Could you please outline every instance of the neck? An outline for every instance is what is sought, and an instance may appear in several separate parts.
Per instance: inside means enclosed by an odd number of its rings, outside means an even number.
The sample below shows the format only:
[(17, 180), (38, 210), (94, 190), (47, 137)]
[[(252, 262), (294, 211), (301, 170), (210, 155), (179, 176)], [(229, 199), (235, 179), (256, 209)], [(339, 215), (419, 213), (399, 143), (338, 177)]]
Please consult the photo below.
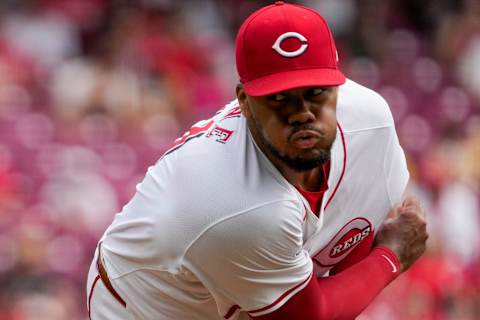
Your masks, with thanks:
[(267, 157), (281, 173), (285, 178), (288, 181), (293, 185), (302, 189), (306, 191), (314, 192), (319, 191), (323, 181), (323, 166), (318, 167), (307, 171), (298, 171), (291, 168), (285, 164), (279, 159), (269, 153), (268, 150), (265, 150), (261, 149)]

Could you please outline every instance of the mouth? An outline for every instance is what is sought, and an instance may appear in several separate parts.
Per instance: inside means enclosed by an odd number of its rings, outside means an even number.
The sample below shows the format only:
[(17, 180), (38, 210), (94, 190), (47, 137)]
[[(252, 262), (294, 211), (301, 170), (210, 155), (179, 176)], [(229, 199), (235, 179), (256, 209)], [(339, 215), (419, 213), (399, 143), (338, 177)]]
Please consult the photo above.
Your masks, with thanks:
[(300, 130), (292, 135), (290, 138), (290, 141), (296, 148), (301, 149), (309, 149), (315, 146), (319, 141), (321, 137), (321, 136), (318, 132), (311, 130)]

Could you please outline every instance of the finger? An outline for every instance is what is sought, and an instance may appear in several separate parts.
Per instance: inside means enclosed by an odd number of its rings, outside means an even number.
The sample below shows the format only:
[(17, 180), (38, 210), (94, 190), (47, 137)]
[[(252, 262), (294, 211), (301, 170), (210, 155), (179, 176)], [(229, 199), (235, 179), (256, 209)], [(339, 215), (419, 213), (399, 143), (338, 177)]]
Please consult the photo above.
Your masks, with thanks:
[(420, 202), (419, 201), (416, 197), (412, 196), (409, 196), (405, 198), (405, 199), (402, 203), (402, 207), (413, 206), (420, 206)]
[(425, 212), (418, 199), (414, 197), (410, 197), (406, 199), (405, 199), (398, 211), (399, 215), (400, 214), (404, 212), (414, 212), (423, 219), (427, 218), (426, 217)]
[(401, 221), (400, 224), (406, 224), (417, 229), (423, 228), (424, 225), (426, 229), (426, 220), (422, 211), (418, 210), (411, 210), (405, 209), (407, 210), (400, 210), (397, 217), (397, 220)]
[(419, 202), (416, 207), (416, 211), (421, 218), (425, 221), (426, 219), (426, 215), (425, 211)]

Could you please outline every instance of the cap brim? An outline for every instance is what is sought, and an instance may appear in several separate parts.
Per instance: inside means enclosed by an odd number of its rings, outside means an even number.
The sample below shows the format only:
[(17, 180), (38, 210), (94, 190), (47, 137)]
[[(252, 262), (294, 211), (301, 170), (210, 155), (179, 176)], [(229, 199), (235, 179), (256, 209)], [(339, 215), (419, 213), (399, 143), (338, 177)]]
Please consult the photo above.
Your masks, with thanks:
[(337, 69), (305, 69), (301, 70), (296, 70), (277, 73), (260, 78), (244, 83), (244, 89), (247, 94), (251, 96), (261, 96), (270, 95), (278, 92), (305, 87), (320, 86), (336, 86), (345, 83), (346, 79), (342, 72)]

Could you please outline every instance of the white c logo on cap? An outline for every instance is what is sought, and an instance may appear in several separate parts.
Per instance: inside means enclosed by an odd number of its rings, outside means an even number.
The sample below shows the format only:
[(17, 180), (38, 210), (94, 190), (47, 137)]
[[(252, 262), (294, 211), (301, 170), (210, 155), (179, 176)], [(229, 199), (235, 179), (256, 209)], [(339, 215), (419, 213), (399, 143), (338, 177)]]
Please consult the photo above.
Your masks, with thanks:
[[(298, 56), (302, 54), (307, 50), (308, 44), (307, 39), (302, 35), (296, 32), (287, 32), (279, 36), (272, 47), (276, 52), (285, 57), (294, 57)], [(294, 51), (286, 51), (281, 48), (281, 42), (288, 38), (297, 38), (302, 44), (299, 49), (298, 49)]]

